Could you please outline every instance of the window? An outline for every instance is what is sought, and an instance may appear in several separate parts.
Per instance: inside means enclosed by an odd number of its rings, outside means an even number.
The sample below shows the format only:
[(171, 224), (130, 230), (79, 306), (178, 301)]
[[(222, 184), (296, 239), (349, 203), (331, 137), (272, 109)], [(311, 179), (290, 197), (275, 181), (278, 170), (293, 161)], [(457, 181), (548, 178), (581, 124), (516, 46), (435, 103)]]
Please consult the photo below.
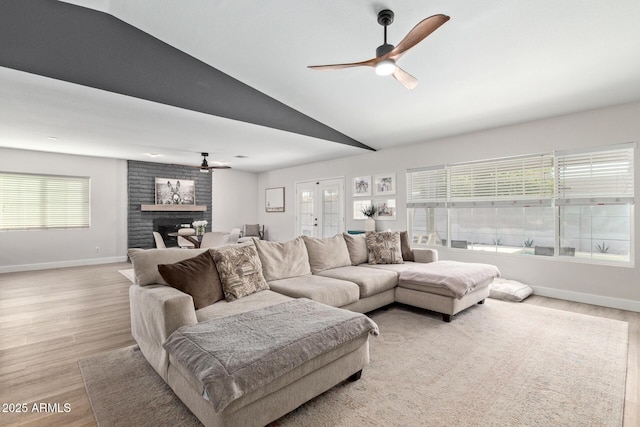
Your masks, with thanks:
[(634, 201), (634, 150), (626, 145), (615, 147), (604, 147), (599, 150), (564, 152), (556, 152), (556, 195), (555, 204), (559, 210), (559, 234), (561, 247), (575, 248), (575, 256), (602, 261), (619, 262), (631, 262), (631, 207)]
[(560, 152), (493, 160), (463, 163), (407, 171), (407, 192), (408, 224), (414, 244), (442, 245), (451, 248), (514, 254), (560, 257), (616, 263), (631, 263), (631, 230), (634, 195), (633, 167), (634, 143), (588, 150)]
[(14, 230), (60, 228), (87, 228), (90, 224), (90, 179), (86, 177), (76, 177), (44, 175), (18, 174), (0, 172), (0, 230)]

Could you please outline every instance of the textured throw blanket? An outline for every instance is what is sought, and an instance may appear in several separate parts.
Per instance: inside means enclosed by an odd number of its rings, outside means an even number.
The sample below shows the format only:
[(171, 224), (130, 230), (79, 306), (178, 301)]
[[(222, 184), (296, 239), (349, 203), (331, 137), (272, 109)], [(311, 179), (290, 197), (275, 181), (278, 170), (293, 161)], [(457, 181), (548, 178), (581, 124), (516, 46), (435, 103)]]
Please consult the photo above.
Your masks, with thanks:
[(475, 289), (477, 285), (489, 279), (501, 276), (497, 267), (492, 265), (479, 263), (468, 263), (452, 261), (438, 261), (433, 263), (419, 264), (404, 271), (399, 275), (399, 280), (406, 283), (425, 284), (446, 288), (452, 292), (458, 299)]
[(203, 322), (180, 328), (169, 337), (164, 347), (181, 365), (189, 370), (200, 381), (202, 396), (210, 401), (216, 412), (221, 412), (232, 401), (268, 383), (310, 360), (365, 334), (378, 335), (377, 325), (365, 315), (324, 305), (307, 299), (297, 299), (261, 309)]

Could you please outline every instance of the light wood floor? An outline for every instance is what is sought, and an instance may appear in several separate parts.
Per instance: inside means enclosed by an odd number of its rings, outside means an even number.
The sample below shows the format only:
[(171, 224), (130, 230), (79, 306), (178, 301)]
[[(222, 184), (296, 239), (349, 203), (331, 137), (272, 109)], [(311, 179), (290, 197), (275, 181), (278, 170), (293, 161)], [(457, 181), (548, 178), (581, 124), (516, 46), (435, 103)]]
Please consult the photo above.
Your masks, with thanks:
[[(28, 413), (12, 413), (0, 412), (0, 426), (22, 425), (37, 426), (96, 426), (77, 363), (82, 358), (135, 344), (130, 333), (128, 291), (130, 282), (117, 270), (131, 268), (130, 264), (120, 263), (99, 266), (81, 267), (29, 272), (0, 274), (0, 404), (27, 403)], [(525, 303), (625, 321), (629, 323), (629, 350), (624, 425), (628, 427), (640, 426), (639, 375), (640, 313), (636, 313), (535, 296), (529, 298)], [(71, 412), (53, 413), (32, 412), (33, 404), (42, 402), (52, 404), (59, 403), (62, 411), (65, 403), (71, 404)]]

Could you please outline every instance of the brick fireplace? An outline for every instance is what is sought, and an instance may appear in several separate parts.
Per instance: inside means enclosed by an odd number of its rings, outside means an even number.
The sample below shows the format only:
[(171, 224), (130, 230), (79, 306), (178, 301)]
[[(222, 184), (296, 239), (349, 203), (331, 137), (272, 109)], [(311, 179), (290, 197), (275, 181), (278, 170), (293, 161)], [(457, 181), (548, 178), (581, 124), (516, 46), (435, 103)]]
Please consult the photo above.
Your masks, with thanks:
[[(207, 220), (209, 224), (206, 229), (210, 232), (212, 225), (212, 174), (201, 174), (198, 169), (185, 166), (146, 162), (128, 161), (128, 247), (149, 249), (155, 247), (152, 231), (160, 231), (167, 246), (176, 246), (176, 239), (165, 234), (174, 231), (181, 224), (190, 224), (196, 220)], [(155, 177), (190, 180), (195, 180), (196, 204), (200, 206), (206, 206), (206, 211), (192, 211), (188, 210), (174, 211), (146, 211), (142, 209), (142, 205), (153, 205), (155, 201)]]

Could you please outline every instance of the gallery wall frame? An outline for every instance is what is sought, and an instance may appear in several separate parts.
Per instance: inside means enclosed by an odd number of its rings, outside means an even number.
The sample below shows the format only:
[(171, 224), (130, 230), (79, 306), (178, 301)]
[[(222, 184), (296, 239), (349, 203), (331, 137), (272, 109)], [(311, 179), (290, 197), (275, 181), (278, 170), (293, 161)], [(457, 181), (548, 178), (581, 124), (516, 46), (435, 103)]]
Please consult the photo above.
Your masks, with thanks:
[(272, 188), (265, 188), (265, 212), (285, 212), (285, 187), (276, 187)]
[(372, 193), (371, 188), (372, 188), (371, 181), (371, 175), (367, 176), (361, 176), (353, 178), (353, 182), (352, 193), (354, 197), (358, 197), (371, 196)]
[(364, 220), (367, 218), (362, 212), (363, 209), (371, 205), (371, 200), (369, 199), (355, 199), (357, 200), (353, 200), (353, 219), (356, 220)]
[(374, 203), (377, 208), (377, 213), (376, 220), (397, 220), (397, 207), (395, 198), (387, 198), (383, 199), (374, 199)]
[(391, 173), (378, 174), (374, 176), (373, 190), (375, 196), (381, 196), (395, 194), (396, 192), (396, 176), (395, 172)]

